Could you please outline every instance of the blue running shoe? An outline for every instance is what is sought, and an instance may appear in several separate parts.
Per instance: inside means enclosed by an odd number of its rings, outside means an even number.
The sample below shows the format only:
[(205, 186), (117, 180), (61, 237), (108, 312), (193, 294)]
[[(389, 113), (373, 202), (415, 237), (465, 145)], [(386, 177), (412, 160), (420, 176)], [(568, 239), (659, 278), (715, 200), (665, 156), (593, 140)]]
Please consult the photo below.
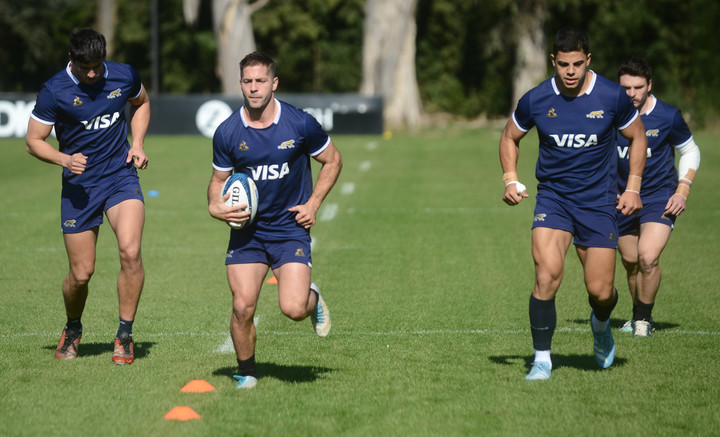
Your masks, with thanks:
[(528, 374), (526, 375), (525, 380), (548, 380), (551, 376), (551, 370), (550, 363), (542, 361), (537, 362), (533, 362), (532, 366)]
[(310, 288), (312, 290), (317, 294), (318, 301), (316, 307), (311, 315), (311, 321), (316, 334), (321, 337), (325, 337), (329, 334), (331, 326), (331, 318), (329, 309), (322, 296), (318, 287), (315, 283), (311, 283)]
[(233, 375), (233, 378), (237, 381), (236, 388), (241, 389), (251, 389), (256, 387), (257, 383), (257, 378), (250, 376)]
[(610, 367), (613, 363), (615, 352), (615, 345), (609, 322), (605, 330), (598, 332), (594, 330), (592, 322), (593, 317), (595, 317), (593, 312), (591, 312), (591, 328), (594, 339), (594, 355), (597, 362), (603, 369)]
[(626, 333), (632, 333), (633, 331), (633, 327), (634, 319), (633, 321), (632, 319), (627, 321), (619, 328), (619, 332)]

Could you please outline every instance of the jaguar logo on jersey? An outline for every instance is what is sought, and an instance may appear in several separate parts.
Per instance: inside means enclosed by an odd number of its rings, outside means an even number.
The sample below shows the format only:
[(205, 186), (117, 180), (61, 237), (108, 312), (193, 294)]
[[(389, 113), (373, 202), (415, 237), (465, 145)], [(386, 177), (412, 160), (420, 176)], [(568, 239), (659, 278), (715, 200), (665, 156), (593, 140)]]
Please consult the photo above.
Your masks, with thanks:
[(554, 108), (551, 108), (548, 112), (546, 116), (548, 118), (556, 118), (557, 116), (557, 114)]
[(274, 180), (281, 179), (285, 176), (290, 173), (289, 166), (287, 162), (281, 164), (263, 165), (255, 168), (249, 167), (250, 171), (251, 169), (252, 176), (251, 176), (254, 181), (263, 180)]
[(242, 141), (238, 147), (238, 150), (241, 151), (245, 151), (249, 150), (249, 148), (246, 143), (245, 141)]
[(595, 134), (585, 135), (587, 134), (564, 134), (560, 135), (556, 134), (551, 134), (550, 137), (554, 139), (555, 142), (558, 147), (568, 147), (577, 148), (588, 147), (592, 145), (597, 145), (598, 143), (597, 135)]
[(659, 133), (659, 129), (650, 129), (646, 131), (646, 136), (649, 137), (658, 137)]
[(305, 254), (303, 248), (298, 248), (295, 253), (295, 256), (298, 257), (305, 257)]
[(537, 214), (534, 218), (534, 222), (541, 222), (545, 221), (545, 219), (547, 215), (544, 213), (539, 213), (541, 214)]
[(76, 220), (74, 219), (69, 219), (71, 220), (67, 220), (63, 223), (63, 227), (70, 228), (74, 228), (76, 224)]
[(120, 112), (116, 112), (113, 114), (105, 114), (94, 118), (89, 121), (81, 121), (85, 127), (86, 130), (91, 130), (104, 129), (109, 127), (115, 124), (119, 120), (120, 116)]
[(295, 144), (295, 140), (293, 139), (281, 143), (278, 147), (278, 149), (283, 150), (290, 149), (295, 147), (294, 142)]
[(74, 99), (73, 104), (74, 107), (77, 107), (83, 105), (83, 103), (80, 99), (80, 98), (76, 96)]
[(113, 99), (121, 96), (121, 89), (119, 88), (113, 91), (108, 94), (107, 99)]
[(602, 110), (597, 110), (595, 111), (591, 111), (590, 113), (586, 114), (586, 118), (597, 119), (601, 119), (605, 117), (603, 117), (604, 111)]

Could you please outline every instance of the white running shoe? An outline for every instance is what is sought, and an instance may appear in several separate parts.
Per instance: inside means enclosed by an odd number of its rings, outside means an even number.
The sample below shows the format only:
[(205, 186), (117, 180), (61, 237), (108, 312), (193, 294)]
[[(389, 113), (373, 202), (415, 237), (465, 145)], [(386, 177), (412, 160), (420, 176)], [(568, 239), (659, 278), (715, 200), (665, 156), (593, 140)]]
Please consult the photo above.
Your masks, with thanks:
[(548, 380), (551, 376), (551, 372), (550, 363), (541, 361), (537, 362), (533, 362), (529, 373), (525, 376), (525, 380)]
[(652, 326), (651, 322), (643, 320), (636, 320), (633, 324), (633, 337), (650, 337), (652, 332)]
[(311, 321), (316, 334), (321, 337), (325, 337), (329, 334), (331, 326), (331, 317), (329, 309), (322, 296), (318, 287), (315, 283), (311, 283), (310, 288), (313, 291), (317, 294), (318, 301), (316, 307), (311, 315)]

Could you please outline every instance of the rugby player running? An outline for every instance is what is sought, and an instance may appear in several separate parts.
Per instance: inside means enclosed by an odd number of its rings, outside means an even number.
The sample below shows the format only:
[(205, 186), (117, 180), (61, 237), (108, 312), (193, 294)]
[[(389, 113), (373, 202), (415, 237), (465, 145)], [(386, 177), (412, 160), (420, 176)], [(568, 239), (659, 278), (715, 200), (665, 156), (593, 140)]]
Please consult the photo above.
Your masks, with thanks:
[[(83, 333), (81, 319), (89, 292), (89, 282), (95, 271), (96, 245), (104, 213), (117, 239), (120, 262), (120, 270), (117, 282), (119, 309), (119, 325), (115, 339), (112, 361), (117, 364), (131, 364), (134, 359), (133, 325), (145, 277), (141, 254), (141, 242), (145, 218), (144, 201), (136, 168), (147, 169), (148, 159), (144, 151), (144, 138), (150, 121), (150, 101), (137, 72), (129, 65), (106, 61), (106, 42), (103, 35), (91, 29), (77, 29), (70, 36), (69, 64), (42, 85), (30, 118), (26, 138), (28, 152), (39, 159), (62, 167), (61, 224), (69, 265), (69, 271), (62, 284), (67, 320), (55, 353), (57, 359), (72, 359), (77, 357), (79, 343)], [(132, 144), (128, 142), (128, 122), (124, 116), (127, 102), (131, 108), (130, 125)], [(56, 150), (47, 140), (54, 126), (59, 146)]]
[[(610, 328), (609, 317), (617, 302), (618, 295), (613, 285), (618, 235), (616, 209), (626, 216), (637, 212), (642, 206), (639, 194), (647, 144), (645, 133), (637, 111), (622, 87), (588, 69), (591, 59), (588, 38), (582, 29), (568, 26), (555, 35), (550, 59), (556, 74), (526, 93), (519, 101), (501, 136), (499, 151), (505, 186), (503, 201), (509, 205), (516, 205), (529, 196), (526, 187), (518, 181), (517, 168), (520, 141), (532, 127), (537, 127), (539, 140), (539, 155), (536, 166), (537, 193), (532, 230), (532, 253), (535, 265), (535, 281), (529, 304), (529, 316), (535, 356), (526, 380), (544, 380), (550, 378), (552, 369), (551, 346), (557, 319), (555, 297), (563, 277), (565, 255), (573, 242), (582, 267), (591, 310), (590, 319), (594, 339), (593, 353), (600, 368), (611, 367), (615, 354), (615, 345)], [(615, 135), (618, 130), (630, 141), (628, 187), (618, 199), (616, 192), (616, 174)]]
[[(621, 327), (620, 332), (633, 332), (634, 337), (650, 337), (654, 329), (652, 311), (661, 281), (660, 256), (668, 242), (677, 217), (685, 211), (687, 199), (700, 162), (700, 151), (679, 110), (663, 102), (652, 94), (652, 69), (645, 60), (633, 57), (624, 62), (618, 69), (618, 80), (640, 113), (648, 141), (647, 160), (644, 171), (644, 182), (640, 193), (644, 207), (639, 213), (632, 216), (618, 216), (619, 236), (618, 247), (627, 276), (628, 287), (631, 295), (633, 310), (632, 318)], [(623, 193), (630, 170), (627, 153), (628, 141), (618, 135), (618, 190)], [(679, 173), (675, 166), (675, 151), (680, 153), (678, 165)]]
[[(227, 277), (232, 296), (231, 335), (237, 356), (238, 374), (234, 376), (237, 389), (253, 389), (257, 384), (258, 378), (255, 359), (256, 334), (254, 316), (264, 279), (271, 268), (278, 282), (278, 298), (281, 311), (290, 319), (300, 321), (310, 316), (316, 334), (321, 337), (328, 336), (331, 326), (330, 312), (316, 284), (311, 282), (311, 261), (310, 228), (316, 224), (316, 214), (321, 204), (336, 182), (342, 167), (341, 155), (328, 135), (311, 115), (275, 98), (275, 91), (278, 85), (275, 62), (265, 53), (252, 52), (240, 61), (240, 81), (245, 104), (219, 126), (213, 137), (213, 170), (207, 193), (209, 213), (212, 217), (225, 222), (242, 222), (249, 218), (250, 212), (238, 212), (246, 206), (228, 207), (220, 196), (224, 182), (234, 172), (243, 172), (256, 181), (259, 203), (254, 221), (240, 230), (231, 230), (225, 261)], [(314, 188), (310, 157), (321, 164)]]

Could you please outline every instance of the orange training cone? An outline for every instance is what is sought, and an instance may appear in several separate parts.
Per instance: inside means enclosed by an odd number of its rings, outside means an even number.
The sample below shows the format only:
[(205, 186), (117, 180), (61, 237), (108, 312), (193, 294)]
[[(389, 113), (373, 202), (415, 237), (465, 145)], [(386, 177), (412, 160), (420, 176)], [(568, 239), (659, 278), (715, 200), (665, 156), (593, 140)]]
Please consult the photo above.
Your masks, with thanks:
[(214, 386), (204, 380), (192, 380), (181, 389), (182, 392), (191, 393), (202, 393), (211, 391), (215, 390)]
[(278, 284), (278, 281), (276, 277), (274, 276), (273, 276), (267, 280), (266, 283), (271, 284)]
[(199, 419), (202, 417), (189, 407), (185, 406), (177, 406), (170, 410), (164, 417), (167, 420), (176, 420), (185, 421), (193, 419)]

